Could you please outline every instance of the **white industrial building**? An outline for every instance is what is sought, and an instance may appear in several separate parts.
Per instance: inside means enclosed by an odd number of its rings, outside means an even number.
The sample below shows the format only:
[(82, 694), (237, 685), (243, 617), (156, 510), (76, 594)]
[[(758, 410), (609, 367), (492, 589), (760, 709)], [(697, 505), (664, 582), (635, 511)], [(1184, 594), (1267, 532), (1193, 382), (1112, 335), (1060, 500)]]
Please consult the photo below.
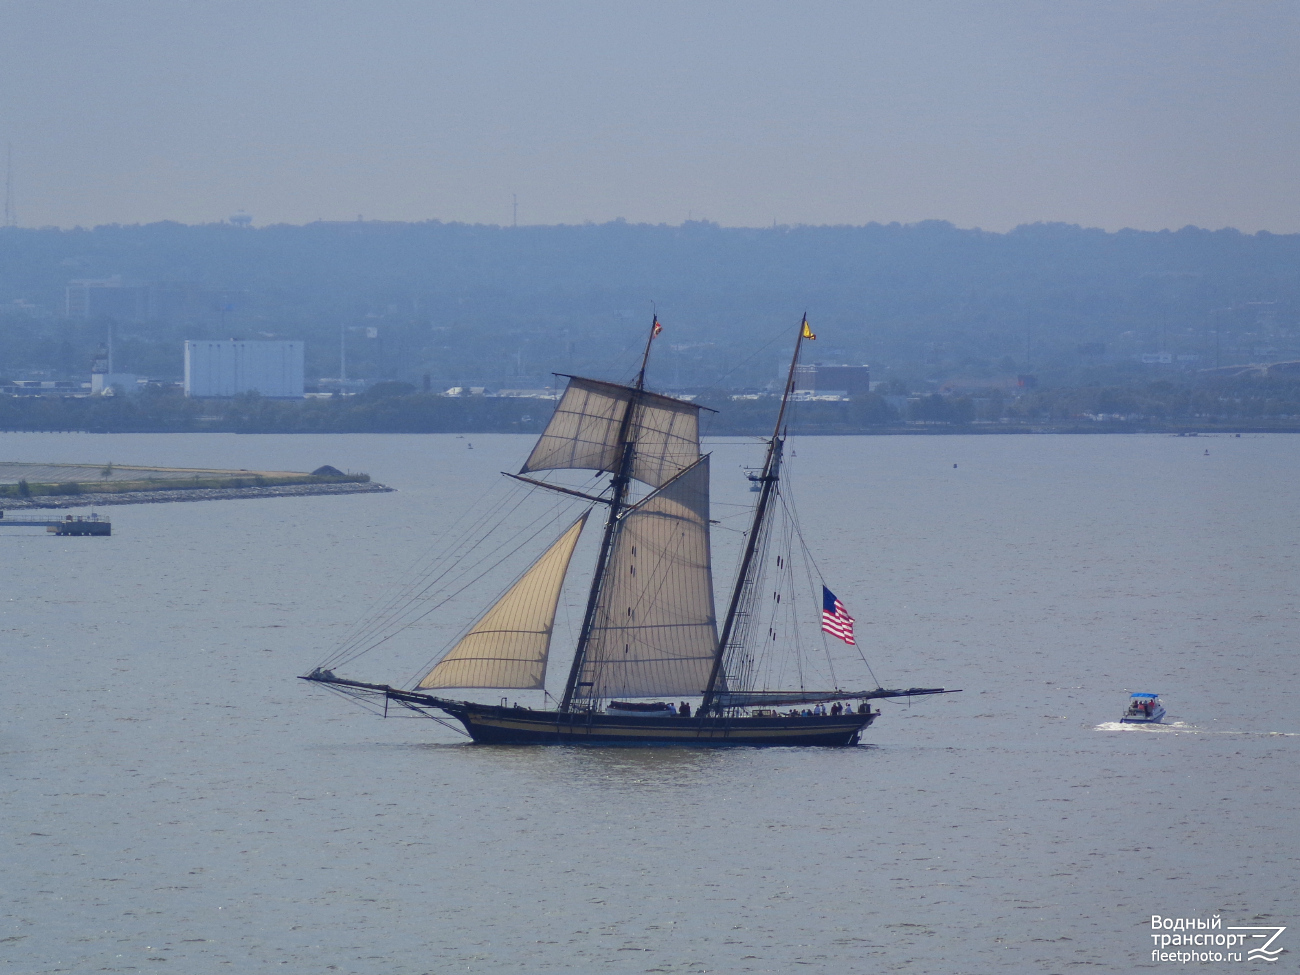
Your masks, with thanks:
[(304, 343), (300, 341), (249, 341), (237, 340), (209, 341), (185, 341), (184, 383), (186, 395), (192, 397), (230, 397), (244, 393), (255, 392), (267, 398), (302, 398), (304, 394)]

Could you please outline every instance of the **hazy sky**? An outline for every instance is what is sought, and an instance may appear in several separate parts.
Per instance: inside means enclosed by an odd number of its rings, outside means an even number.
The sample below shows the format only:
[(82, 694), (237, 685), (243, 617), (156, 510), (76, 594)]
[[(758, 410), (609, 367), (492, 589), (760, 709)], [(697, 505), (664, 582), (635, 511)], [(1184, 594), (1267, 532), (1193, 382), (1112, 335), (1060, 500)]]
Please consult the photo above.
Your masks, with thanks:
[(931, 218), (999, 230), (1038, 220), (1152, 229), (1187, 225), (1300, 232), (1300, 2), (1089, 2), (951, 2), (527, 2), (241, 2), (0, 0), (0, 145), (12, 143), (14, 199), (21, 226), (219, 220), (242, 208), (259, 224), (354, 218), (510, 223), (516, 193), (519, 223), (712, 220), (723, 224), (911, 222)]

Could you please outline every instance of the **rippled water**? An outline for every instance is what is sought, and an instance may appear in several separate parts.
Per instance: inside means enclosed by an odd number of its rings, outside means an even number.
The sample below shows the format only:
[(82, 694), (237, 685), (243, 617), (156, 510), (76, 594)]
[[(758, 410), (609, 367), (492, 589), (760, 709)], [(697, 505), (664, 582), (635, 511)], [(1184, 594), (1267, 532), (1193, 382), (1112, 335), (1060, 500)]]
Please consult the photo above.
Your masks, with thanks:
[[(1300, 438), (980, 437), (798, 439), (793, 462), (806, 535), (851, 611), (876, 672), (887, 686), (948, 685), (965, 693), (885, 708), (863, 747), (838, 750), (527, 749), (472, 746), (428, 720), (382, 720), (292, 679), (315, 664), (475, 495), (522, 459), (526, 439), (434, 436), (206, 437), (0, 434), (0, 460), (309, 469), (324, 463), (370, 472), (397, 494), (116, 507), (110, 540), (3, 531), (0, 623), (6, 667), (0, 718), (3, 836), (1, 961), (10, 971), (667, 972), (1054, 972), (1150, 965), (1150, 916), (1223, 916), (1225, 924), (1291, 924), (1280, 943), (1300, 951), (1300, 848), (1295, 829), (1300, 713), (1295, 702)], [(1117, 725), (1131, 690), (1160, 691), (1171, 714), (1163, 727)], [(720, 501), (747, 500), (738, 465), (756, 452), (735, 442), (716, 445)], [(719, 585), (729, 576), (735, 533), (718, 531)], [(403, 680), (423, 659), (390, 674), (356, 662), (361, 677)]]

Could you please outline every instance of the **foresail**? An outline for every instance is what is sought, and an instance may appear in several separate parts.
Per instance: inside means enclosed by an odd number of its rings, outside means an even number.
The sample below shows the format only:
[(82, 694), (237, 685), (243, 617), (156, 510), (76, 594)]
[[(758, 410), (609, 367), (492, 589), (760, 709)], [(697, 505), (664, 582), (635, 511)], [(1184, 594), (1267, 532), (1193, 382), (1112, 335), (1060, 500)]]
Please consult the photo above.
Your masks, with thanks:
[(709, 538), (709, 461), (707, 456), (621, 517), (577, 688), (579, 697), (602, 699), (700, 694), (707, 682), (717, 643)]
[(698, 405), (612, 383), (571, 376), (567, 388), (547, 426), (520, 472), (562, 469), (585, 469), (614, 473), (619, 469), (622, 449), (619, 443), (619, 430), (630, 398), (635, 395), (637, 403), (626, 434), (635, 449), (630, 476), (658, 488), (699, 460)]
[(585, 513), (502, 595), (471, 629), (433, 668), (419, 684), (419, 688), (493, 688), (540, 689), (544, 687), (547, 660), (558, 600), (569, 562), (589, 513)]

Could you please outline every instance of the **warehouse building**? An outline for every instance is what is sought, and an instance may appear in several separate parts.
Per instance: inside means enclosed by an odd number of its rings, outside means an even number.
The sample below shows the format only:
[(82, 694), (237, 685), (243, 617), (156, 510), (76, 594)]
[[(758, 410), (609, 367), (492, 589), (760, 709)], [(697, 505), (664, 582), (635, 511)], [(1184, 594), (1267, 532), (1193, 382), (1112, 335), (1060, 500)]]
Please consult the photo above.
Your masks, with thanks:
[(221, 341), (186, 341), (184, 348), (184, 387), (187, 396), (200, 398), (229, 397), (251, 392), (270, 398), (302, 398), (304, 394), (304, 344), (300, 341), (248, 341), (234, 339)]

